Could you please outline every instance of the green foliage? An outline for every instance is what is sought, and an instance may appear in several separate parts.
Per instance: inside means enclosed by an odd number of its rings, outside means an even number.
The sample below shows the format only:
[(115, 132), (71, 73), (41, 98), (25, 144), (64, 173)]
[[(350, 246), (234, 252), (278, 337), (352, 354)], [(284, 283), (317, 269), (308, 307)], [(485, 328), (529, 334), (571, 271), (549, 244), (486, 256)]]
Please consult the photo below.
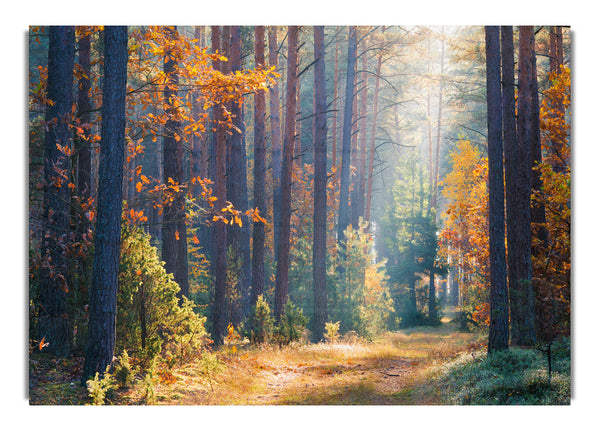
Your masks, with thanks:
[(151, 404), (155, 403), (156, 399), (156, 395), (155, 386), (157, 380), (156, 373), (156, 369), (157, 359), (155, 356), (150, 362), (145, 374), (144, 379), (144, 397), (146, 404)]
[(340, 322), (341, 332), (356, 331), (360, 336), (371, 338), (389, 327), (390, 318), (394, 310), (387, 284), (387, 276), (385, 272), (386, 259), (374, 264), (371, 253), (373, 246), (373, 240), (367, 229), (368, 224), (361, 219), (358, 228), (354, 229), (350, 225), (345, 232), (346, 241), (343, 246), (338, 246), (339, 250), (333, 266), (329, 272), (334, 276), (332, 283), (333, 291), (330, 296), (329, 315)]
[(479, 352), (461, 356), (448, 367), (437, 383), (446, 389), (446, 397), (444, 401), (452, 404), (505, 405), (553, 405), (570, 403), (570, 361), (569, 357), (557, 359), (558, 366), (551, 383), (548, 381), (544, 368), (544, 360), (543, 355), (535, 350), (514, 348), (507, 351), (495, 352), (486, 357), (483, 352)]
[(274, 326), (274, 319), (270, 308), (267, 302), (262, 295), (258, 295), (256, 304), (253, 308), (250, 317), (250, 341), (257, 344), (268, 342), (272, 337)]
[(274, 330), (274, 340), (280, 345), (284, 345), (301, 339), (306, 326), (309, 320), (304, 315), (302, 309), (296, 306), (289, 300), (285, 305), (283, 314), (280, 317), (279, 325), (276, 326)]
[(325, 332), (324, 336), (327, 342), (333, 343), (337, 341), (338, 340), (340, 335), (339, 332), (340, 325), (340, 321), (336, 321), (338, 322), (326, 322), (325, 325)]
[(96, 372), (94, 379), (91, 379), (86, 382), (88, 393), (91, 400), (92, 405), (105, 405), (105, 400), (110, 391), (115, 388), (114, 379), (109, 372), (110, 365), (109, 367), (108, 365), (101, 379), (98, 374), (100, 373)]
[(204, 352), (199, 363), (199, 368), (203, 375), (206, 380), (209, 384), (212, 392), (214, 388), (213, 387), (213, 383), (215, 380), (216, 376), (222, 372), (225, 366), (224, 365), (215, 354), (208, 352)]
[(114, 370), (113, 372), (114, 378), (119, 388), (126, 388), (130, 387), (133, 382), (133, 378), (135, 374), (135, 369), (131, 365), (129, 356), (126, 350), (123, 350), (123, 353), (117, 359), (114, 365)]
[(207, 335), (205, 328), (206, 317), (199, 317), (194, 311), (195, 303), (185, 298), (179, 306), (177, 295), (180, 287), (172, 280), (172, 275), (166, 273), (163, 264), (159, 259), (156, 248), (150, 245), (150, 238), (138, 227), (132, 227), (124, 224), (122, 228), (119, 281), (116, 349), (133, 351), (146, 366), (160, 353), (177, 359), (181, 362), (186, 361), (201, 349)]

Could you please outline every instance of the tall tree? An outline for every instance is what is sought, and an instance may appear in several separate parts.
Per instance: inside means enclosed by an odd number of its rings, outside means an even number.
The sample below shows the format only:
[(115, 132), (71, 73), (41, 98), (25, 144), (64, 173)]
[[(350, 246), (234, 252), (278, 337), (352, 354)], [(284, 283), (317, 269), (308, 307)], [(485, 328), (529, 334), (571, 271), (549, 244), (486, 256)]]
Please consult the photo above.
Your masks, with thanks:
[[(265, 122), (266, 101), (264, 92), (260, 91), (254, 95), (254, 188), (254, 207), (257, 208), (262, 216), (266, 215), (266, 189), (265, 185), (266, 161)], [(260, 221), (255, 221), (253, 227), (252, 282), (251, 305), (256, 304), (258, 296), (264, 294), (264, 270), (265, 248), (265, 225)], [(265, 37), (265, 28), (262, 26), (255, 26), (255, 63), (256, 67), (265, 67), (265, 57), (264, 53)]]
[(489, 352), (508, 349), (509, 332), (508, 313), (508, 299), (506, 267), (504, 211), (504, 181), (503, 158), (502, 123), (501, 57), (500, 48), (500, 32), (498, 26), (485, 26), (486, 52), (487, 111), (488, 133), (488, 167), (489, 221), (490, 296), (490, 318), (488, 348)]
[[(281, 137), (280, 114), (280, 96), (278, 79), (276, 79), (270, 89), (269, 95), (270, 125), (272, 160), (272, 167), (271, 171), (272, 175), (273, 199), (272, 207), (273, 221), (273, 241), (273, 249), (275, 260), (277, 255), (279, 236), (279, 222), (281, 203), (281, 173), (282, 151)], [(277, 26), (269, 26), (268, 33), (269, 55), (269, 66), (274, 67), (276, 71), (278, 67), (278, 51)]]
[(531, 186), (532, 182), (531, 147), (534, 132), (532, 115), (533, 107), (532, 98), (538, 94), (531, 93), (533, 89), (530, 57), (533, 55), (533, 27), (520, 26), (519, 39), (518, 105), (517, 126), (517, 139), (513, 148), (507, 140), (505, 147), (506, 178), (507, 234), (508, 268), (511, 326), (511, 342), (517, 345), (533, 345), (535, 341), (534, 324), (534, 299), (532, 283), (531, 240)]
[[(247, 177), (244, 116), (242, 101), (233, 101), (230, 108), (234, 128), (228, 136), (228, 150), (230, 155), (227, 168), (227, 193), (228, 199), (234, 206), (238, 210), (245, 214), (249, 207)], [(249, 301), (249, 291), (251, 280), (251, 259), (249, 222), (246, 218), (241, 226), (233, 223), (228, 226), (228, 244), (232, 249), (234, 255), (233, 257), (240, 265), (241, 272), (235, 287), (237, 296), (240, 300), (240, 304), (232, 304), (232, 323), (237, 326), (248, 311)], [(241, 30), (239, 26), (231, 26), (231, 41), (230, 64), (231, 72), (241, 71), (242, 66), (242, 51)]]
[(116, 335), (117, 295), (119, 264), (122, 205), (123, 166), (125, 153), (125, 114), (128, 52), (127, 47), (127, 26), (106, 26), (104, 32), (104, 84), (102, 109), (101, 140), (97, 216), (93, 276), (90, 292), (88, 336), (83, 374), (83, 382), (97, 372), (102, 374), (108, 365), (112, 364)]
[(288, 298), (288, 282), (290, 239), (291, 195), (294, 145), (295, 141), (295, 126), (298, 58), (298, 39), (299, 27), (290, 25), (288, 32), (288, 49), (287, 74), (285, 132), (284, 133), (282, 157), (281, 186), (281, 206), (279, 218), (276, 222), (279, 226), (277, 254), (274, 314), (278, 322), (283, 311)]
[(326, 113), (327, 107), (325, 64), (324, 31), (324, 26), (314, 26), (314, 47), (315, 65), (314, 82), (315, 120), (313, 152), (314, 166), (314, 186), (313, 271), (314, 309), (313, 339), (316, 343), (322, 339), (327, 318), (326, 248), (327, 204), (327, 123)]
[[(174, 186), (185, 183), (184, 172), (184, 143), (181, 130), (181, 122), (179, 118), (177, 95), (179, 80), (177, 69), (177, 54), (172, 45), (166, 49), (163, 68), (167, 81), (164, 90), (165, 109), (168, 117), (164, 126), (163, 147), (163, 179), (165, 184)], [(170, 190), (174, 197), (165, 207), (163, 211), (162, 232), (162, 258), (165, 263), (165, 269), (167, 273), (172, 273), (180, 288), (178, 295), (181, 299), (184, 296), (189, 297), (188, 267), (187, 252), (185, 202), (184, 191), (174, 188)], [(174, 40), (177, 34), (177, 27), (165, 27), (165, 32)]]
[(47, 96), (51, 102), (47, 105), (45, 120), (46, 128), (44, 147), (43, 225), (44, 231), (41, 254), (42, 260), (39, 289), (40, 312), (38, 322), (39, 339), (48, 342), (48, 352), (63, 356), (70, 354), (72, 342), (72, 335), (67, 311), (68, 273), (68, 262), (62, 247), (67, 241), (69, 230), (69, 216), (70, 194), (66, 181), (70, 166), (69, 159), (60, 148), (70, 148), (71, 144), (70, 128), (73, 97), (73, 74), (75, 51), (75, 28), (68, 26), (51, 26), (49, 32)]
[[(226, 301), (227, 263), (227, 229), (224, 223), (217, 221), (214, 227), (214, 248), (215, 288), (213, 301), (212, 320), (212, 337), (217, 345), (222, 344), (227, 327)], [(226, 130), (223, 124), (224, 120), (223, 106), (216, 105), (213, 114), (216, 129), (215, 134), (214, 157), (214, 173), (215, 193), (217, 208), (226, 206), (227, 197), (226, 180)], [(222, 34), (220, 26), (212, 26), (211, 33), (213, 52), (222, 52), (221, 47), (225, 45), (226, 36), (221, 42)], [(214, 66), (223, 72), (225, 68), (219, 61)]]
[(347, 67), (343, 125), (342, 134), (342, 146), (340, 178), (340, 188), (338, 218), (337, 235), (337, 239), (339, 243), (343, 243), (344, 239), (344, 233), (350, 221), (349, 206), (350, 170), (352, 128), (355, 81), (357, 46), (357, 30), (355, 26), (350, 26), (349, 29)]
[[(377, 124), (379, 100), (380, 81), (381, 73), (383, 49), (383, 41), (378, 51), (377, 58), (377, 64), (375, 78), (374, 99), (373, 103), (372, 122), (369, 150), (369, 159), (367, 173), (367, 184), (365, 208), (365, 220), (369, 221), (371, 217), (371, 211), (374, 167), (375, 147), (375, 140), (377, 128)], [(386, 27), (382, 27), (382, 37)], [(394, 112), (398, 112), (396, 108)]]

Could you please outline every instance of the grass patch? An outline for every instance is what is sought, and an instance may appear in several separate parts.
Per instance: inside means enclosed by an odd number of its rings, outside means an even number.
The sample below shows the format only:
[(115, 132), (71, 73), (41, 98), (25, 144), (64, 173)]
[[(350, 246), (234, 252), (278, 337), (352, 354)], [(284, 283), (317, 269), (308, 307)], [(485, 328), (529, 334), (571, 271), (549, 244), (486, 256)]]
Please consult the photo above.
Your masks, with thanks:
[[(483, 349), (473, 352), (461, 354), (454, 360), (437, 368), (434, 372), (426, 387), (421, 387), (420, 394), (427, 396), (438, 404), (470, 405), (569, 405), (571, 389), (570, 376), (570, 356), (558, 353), (554, 359), (552, 378), (549, 382), (544, 354), (533, 349), (512, 348), (506, 352), (500, 352), (488, 356)], [(404, 394), (397, 394), (401, 399)]]

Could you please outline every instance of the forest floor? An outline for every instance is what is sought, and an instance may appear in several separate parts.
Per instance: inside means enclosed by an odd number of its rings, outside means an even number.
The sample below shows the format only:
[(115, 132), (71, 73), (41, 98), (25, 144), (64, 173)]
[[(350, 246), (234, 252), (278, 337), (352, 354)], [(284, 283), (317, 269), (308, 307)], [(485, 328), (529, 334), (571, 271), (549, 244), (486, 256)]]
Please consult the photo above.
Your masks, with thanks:
[[(332, 343), (300, 344), (281, 347), (269, 345), (259, 347), (249, 346), (218, 351), (217, 356), (222, 366), (219, 371), (208, 374), (202, 367), (200, 359), (167, 370), (159, 370), (152, 385), (149, 398), (148, 385), (141, 378), (129, 389), (114, 390), (107, 398), (107, 404), (130, 405), (149, 404), (188, 405), (422, 405), (442, 403), (443, 389), (431, 383), (432, 372), (465, 352), (481, 351), (485, 345), (485, 334), (459, 332), (455, 324), (445, 317), (441, 326), (417, 328), (387, 333), (375, 340), (367, 341), (357, 338)], [(30, 358), (30, 379), (29, 390), (30, 404), (85, 404), (90, 402), (86, 389), (78, 385), (82, 359), (60, 360), (40, 356)]]

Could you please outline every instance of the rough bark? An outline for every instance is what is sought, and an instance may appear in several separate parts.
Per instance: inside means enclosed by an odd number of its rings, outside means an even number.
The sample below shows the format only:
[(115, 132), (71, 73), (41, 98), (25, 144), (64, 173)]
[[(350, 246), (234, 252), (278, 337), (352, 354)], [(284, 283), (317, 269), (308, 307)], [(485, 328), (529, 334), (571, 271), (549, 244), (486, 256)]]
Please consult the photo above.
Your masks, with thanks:
[[(216, 345), (221, 345), (227, 329), (226, 302), (227, 260), (227, 232), (225, 223), (217, 221), (214, 227), (214, 258), (215, 287), (212, 314), (212, 337)], [(217, 105), (213, 112), (213, 116), (216, 129), (214, 147), (214, 171), (215, 195), (217, 199), (215, 204), (218, 209), (226, 206), (227, 197), (226, 182), (226, 130), (221, 123), (224, 120), (222, 106)], [(217, 50), (221, 52), (221, 28), (213, 25), (212, 30), (213, 51)], [(219, 68), (222, 66), (218, 63), (214, 65)]]
[(322, 339), (327, 318), (326, 248), (327, 194), (326, 188), (327, 178), (327, 123), (326, 112), (327, 108), (325, 64), (324, 33), (324, 26), (314, 26), (314, 38), (315, 72), (314, 76), (315, 94), (315, 123), (313, 152), (314, 166), (314, 213), (313, 244), (313, 272), (314, 308), (313, 341), (317, 342)]
[(486, 44), (487, 117), (488, 131), (488, 174), (489, 206), (489, 240), (490, 272), (490, 320), (488, 346), (489, 352), (508, 349), (509, 334), (508, 311), (508, 300), (505, 243), (504, 196), (503, 146), (502, 133), (502, 104), (501, 71), (500, 34), (498, 26), (486, 26), (485, 30)]
[(290, 237), (291, 195), (294, 144), (295, 140), (295, 125), (298, 57), (297, 53), (298, 41), (298, 26), (290, 26), (288, 34), (288, 50), (287, 73), (285, 133), (284, 134), (282, 157), (281, 188), (281, 208), (278, 222), (279, 228), (279, 236), (277, 254), (274, 315), (278, 323), (288, 297), (288, 281)]
[[(273, 246), (273, 251), (275, 259), (277, 258), (277, 251), (279, 236), (279, 228), (278, 221), (280, 216), (281, 198), (281, 161), (282, 157), (280, 115), (280, 105), (279, 84), (276, 79), (269, 92), (270, 126), (272, 153), (272, 168), (273, 206), (273, 227), (274, 231), (273, 236), (274, 241)], [(270, 26), (268, 32), (269, 54), (269, 66), (278, 69), (278, 54), (277, 27)]]
[(106, 26), (104, 32), (105, 51), (104, 66), (104, 80), (98, 198), (93, 277), (90, 292), (88, 336), (83, 374), (83, 382), (97, 372), (102, 374), (108, 365), (112, 364), (116, 335), (117, 295), (120, 249), (122, 198), (123, 164), (125, 155), (125, 113), (128, 51), (127, 50), (127, 26)]
[(344, 109), (344, 115), (342, 135), (342, 146), (340, 180), (340, 188), (338, 218), (337, 235), (337, 240), (340, 244), (344, 242), (344, 232), (350, 222), (349, 205), (350, 171), (352, 128), (354, 92), (354, 84), (357, 44), (356, 26), (349, 26), (348, 55)]
[[(233, 124), (235, 128), (228, 137), (230, 157), (227, 169), (228, 189), (227, 193), (228, 199), (236, 209), (242, 212), (242, 226), (232, 224), (228, 226), (228, 243), (234, 254), (234, 258), (239, 262), (241, 271), (235, 289), (240, 303), (231, 304), (232, 310), (232, 322), (236, 327), (241, 322), (249, 310), (249, 304), (250, 300), (249, 293), (252, 272), (251, 265), (251, 259), (249, 221), (245, 214), (249, 207), (248, 196), (247, 173), (244, 116), (243, 106), (235, 100), (230, 109), (233, 116)], [(239, 26), (231, 26), (231, 48), (230, 59), (231, 71), (235, 72), (242, 69), (242, 61), (241, 30)]]
[(53, 103), (47, 107), (45, 117), (46, 127), (44, 151), (43, 227), (44, 233), (41, 254), (42, 260), (39, 289), (39, 298), (38, 339), (49, 343), (46, 351), (65, 357), (71, 352), (72, 342), (71, 324), (67, 313), (68, 271), (68, 261), (60, 245), (68, 239), (70, 194), (66, 179), (70, 168), (70, 160), (56, 146), (71, 147), (71, 134), (70, 128), (73, 97), (73, 73), (75, 50), (75, 27), (53, 26), (49, 31), (47, 96)]
[[(266, 166), (266, 153), (265, 120), (266, 102), (265, 93), (261, 91), (254, 95), (254, 189), (254, 207), (259, 210), (262, 217), (265, 217), (267, 212), (266, 205), (266, 188), (265, 184)], [(253, 226), (252, 282), (251, 305), (255, 305), (258, 297), (264, 293), (264, 270), (265, 248), (265, 226), (263, 222), (257, 220)], [(265, 66), (264, 44), (265, 40), (265, 28), (262, 26), (255, 26), (255, 64), (258, 69)]]
[(519, 48), (519, 72), (517, 134), (515, 146), (511, 147), (509, 141), (505, 141), (507, 227), (508, 272), (511, 325), (511, 343), (518, 345), (531, 345), (535, 344), (534, 323), (534, 300), (532, 282), (531, 241), (531, 188), (532, 178), (531, 155), (531, 142), (533, 138), (532, 101), (530, 62), (527, 58), (533, 55), (531, 41), (533, 34), (533, 27), (520, 27)]
[[(162, 258), (165, 263), (165, 272), (173, 274), (175, 280), (180, 288), (178, 295), (180, 299), (184, 296), (189, 297), (185, 207), (185, 197), (182, 191), (173, 191), (173, 201), (165, 205), (163, 210), (162, 231)], [(168, 117), (164, 127), (163, 148), (163, 182), (168, 185), (184, 183), (184, 151), (180, 120), (178, 118), (178, 110), (174, 102), (177, 97), (177, 90), (179, 83), (177, 71), (177, 61), (173, 52), (167, 52), (164, 61), (164, 72), (167, 78), (168, 82), (164, 90), (164, 98)], [(165, 31), (173, 38), (177, 32), (176, 27), (166, 27)]]

